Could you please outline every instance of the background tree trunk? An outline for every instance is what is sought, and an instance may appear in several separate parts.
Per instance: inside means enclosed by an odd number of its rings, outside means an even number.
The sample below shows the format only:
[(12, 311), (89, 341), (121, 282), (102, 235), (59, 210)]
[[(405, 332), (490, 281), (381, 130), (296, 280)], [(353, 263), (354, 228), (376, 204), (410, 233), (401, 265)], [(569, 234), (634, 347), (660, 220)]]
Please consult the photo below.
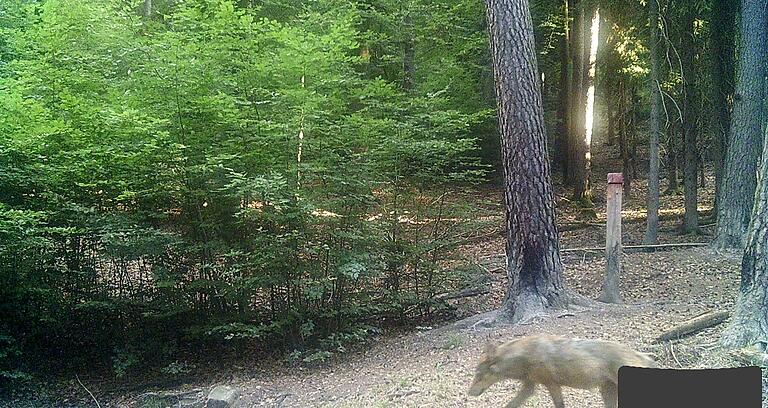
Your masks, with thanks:
[(667, 185), (664, 195), (677, 195), (679, 192), (678, 169), (678, 149), (677, 136), (680, 126), (677, 120), (672, 120), (667, 128), (666, 156), (665, 165)]
[(715, 209), (720, 195), (721, 182), (725, 164), (731, 117), (731, 106), (729, 101), (733, 98), (734, 91), (735, 65), (734, 57), (735, 53), (735, 20), (738, 3), (732, 0), (713, 0), (710, 28), (711, 32), (710, 41), (710, 47), (712, 55), (712, 78), (711, 95), (714, 113), (712, 126), (713, 132), (712, 149), (715, 174)]
[(683, 232), (690, 233), (700, 233), (697, 209), (698, 197), (698, 190), (697, 177), (698, 173), (697, 122), (697, 110), (694, 57), (696, 52), (694, 38), (694, 22), (696, 15), (693, 5), (684, 5), (685, 9), (683, 17), (680, 46), (683, 87), (683, 121), (682, 125), (684, 146), (684, 205), (685, 211), (683, 227)]
[(406, 90), (413, 90), (415, 83), (415, 60), (414, 29), (411, 15), (410, 6), (405, 6), (409, 8), (404, 12), (403, 21), (404, 34), (403, 55), (403, 88)]
[(574, 19), (572, 25), (572, 31), (570, 53), (571, 57), (572, 71), (571, 88), (569, 108), (570, 126), (569, 130), (568, 157), (569, 168), (564, 183), (568, 186), (572, 186), (577, 176), (578, 168), (580, 162), (578, 156), (578, 150), (579, 136), (583, 127), (584, 111), (585, 102), (583, 96), (585, 94), (583, 90), (584, 84), (584, 61), (583, 57), (585, 44), (585, 13), (584, 8), (580, 0), (574, 0), (572, 11), (574, 15)]
[(533, 34), (533, 27), (527, 0), (487, 0), (487, 13), (490, 35), (490, 43), (496, 87), (505, 181), (506, 235), (507, 272), (509, 277), (509, 286), (504, 307), (513, 322), (527, 318), (551, 307), (558, 307), (567, 303), (563, 281), (558, 238), (555, 224), (554, 203), (547, 152), (543, 110)]
[(562, 179), (565, 180), (568, 170), (569, 133), (571, 116), (570, 111), (571, 78), (570, 59), (570, 11), (569, 4), (572, 0), (566, 0), (563, 2), (564, 12), (564, 30), (563, 37), (560, 44), (560, 76), (559, 81), (558, 108), (557, 112), (558, 118), (557, 136), (555, 150), (555, 166), (559, 166), (562, 174)]
[(758, 162), (762, 151), (763, 137), (762, 128), (765, 66), (766, 62), (766, 44), (768, 40), (768, 12), (765, 1), (757, 0), (742, 0), (739, 67), (736, 88), (735, 100), (725, 170), (721, 183), (721, 194), (718, 211), (716, 245), (720, 247), (741, 248), (749, 224), (755, 191)]
[(144, 19), (148, 19), (151, 17), (152, 13), (152, 0), (145, 0), (143, 1), (142, 10), (142, 15)]
[(659, 13), (658, 2), (649, 0), (650, 44), (651, 69), (649, 81), (651, 100), (649, 151), (649, 160), (650, 166), (648, 176), (647, 228), (644, 238), (644, 244), (656, 244), (658, 240), (659, 208), (659, 142), (661, 130), (660, 122), (661, 98), (659, 87), (659, 44), (660, 40), (659, 29)]

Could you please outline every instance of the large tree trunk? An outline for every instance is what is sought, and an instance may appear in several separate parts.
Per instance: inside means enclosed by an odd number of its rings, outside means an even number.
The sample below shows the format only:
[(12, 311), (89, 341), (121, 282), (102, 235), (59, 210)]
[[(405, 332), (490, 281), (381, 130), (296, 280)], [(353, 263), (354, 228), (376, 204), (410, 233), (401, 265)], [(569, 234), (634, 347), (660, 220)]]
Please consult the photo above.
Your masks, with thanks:
[(710, 45), (712, 56), (712, 76), (711, 97), (714, 111), (712, 127), (713, 131), (712, 149), (715, 174), (715, 208), (717, 208), (720, 194), (721, 182), (725, 164), (731, 116), (731, 107), (729, 101), (733, 98), (735, 73), (735, 63), (734, 59), (735, 51), (735, 20), (738, 3), (732, 0), (714, 0), (712, 7)]
[(644, 238), (644, 244), (656, 244), (658, 240), (659, 210), (659, 142), (661, 130), (660, 120), (661, 102), (661, 96), (659, 88), (659, 47), (660, 43), (659, 26), (659, 11), (658, 2), (649, 0), (650, 48), (651, 69), (649, 81), (651, 100), (649, 151), (649, 159), (650, 165), (648, 177), (647, 227)]
[[(723, 344), (729, 347), (739, 347), (760, 344), (763, 351), (768, 343), (768, 144), (766, 142), (759, 174), (759, 180), (755, 196), (753, 201), (754, 205), (742, 260), (740, 293), (737, 301), (734, 315), (728, 328), (723, 335)], [(764, 141), (768, 141), (768, 131), (766, 131)]]
[(560, 307), (567, 303), (562, 274), (558, 237), (555, 224), (554, 203), (547, 152), (543, 110), (533, 34), (533, 27), (527, 0), (487, 0), (487, 13), (496, 89), (505, 181), (506, 237), (507, 271), (510, 283), (503, 308), (514, 323), (553, 307)]
[(565, 180), (568, 172), (569, 163), (568, 158), (569, 146), (570, 112), (571, 78), (570, 71), (570, 15), (569, 0), (563, 1), (564, 11), (564, 29), (563, 37), (560, 44), (560, 70), (557, 117), (558, 117), (556, 146), (555, 147), (555, 166), (559, 167), (561, 171), (563, 180)]
[(716, 245), (720, 247), (741, 248), (749, 224), (756, 184), (756, 174), (763, 143), (762, 124), (762, 109), (765, 83), (766, 45), (768, 41), (768, 9), (764, 0), (742, 0), (739, 67), (736, 88), (735, 101), (725, 169), (721, 184), (721, 195), (718, 208)]
[(698, 188), (697, 179), (698, 171), (697, 126), (697, 109), (694, 59), (695, 53), (694, 30), (695, 11), (693, 5), (686, 5), (682, 19), (681, 42), (681, 59), (683, 86), (683, 121), (682, 125), (684, 146), (684, 205), (685, 211), (683, 227), (683, 232), (690, 233), (700, 233), (697, 208), (698, 200)]

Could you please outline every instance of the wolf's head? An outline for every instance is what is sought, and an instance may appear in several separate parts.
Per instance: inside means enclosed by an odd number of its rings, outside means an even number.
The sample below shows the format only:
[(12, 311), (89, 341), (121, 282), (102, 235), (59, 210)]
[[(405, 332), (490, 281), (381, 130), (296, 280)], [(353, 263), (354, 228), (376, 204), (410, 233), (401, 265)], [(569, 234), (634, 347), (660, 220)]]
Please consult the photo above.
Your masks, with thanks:
[(502, 379), (498, 371), (498, 366), (499, 358), (497, 355), (497, 347), (490, 343), (486, 347), (482, 359), (478, 365), (475, 372), (475, 376), (471, 386), (468, 392), (470, 396), (478, 396), (484, 392), (489, 387)]

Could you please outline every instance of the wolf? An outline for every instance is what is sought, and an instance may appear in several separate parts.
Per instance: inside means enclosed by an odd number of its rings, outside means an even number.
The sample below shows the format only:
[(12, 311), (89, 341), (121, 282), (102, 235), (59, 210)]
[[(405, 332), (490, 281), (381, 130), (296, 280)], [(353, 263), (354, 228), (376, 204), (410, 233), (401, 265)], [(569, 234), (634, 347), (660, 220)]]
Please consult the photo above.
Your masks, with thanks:
[(534, 335), (513, 340), (500, 345), (488, 344), (481, 360), (476, 369), (474, 380), (469, 390), (469, 395), (478, 396), (495, 383), (505, 379), (514, 379), (522, 381), (522, 388), (514, 399), (507, 404), (506, 408), (518, 408), (534, 393), (537, 384), (543, 385), (548, 391), (556, 408), (564, 408), (562, 386), (590, 390), (598, 387), (606, 408), (616, 408), (618, 403), (618, 369), (623, 366), (655, 368), (657, 364), (649, 354), (638, 352), (622, 344), (610, 341), (572, 339), (549, 335)]

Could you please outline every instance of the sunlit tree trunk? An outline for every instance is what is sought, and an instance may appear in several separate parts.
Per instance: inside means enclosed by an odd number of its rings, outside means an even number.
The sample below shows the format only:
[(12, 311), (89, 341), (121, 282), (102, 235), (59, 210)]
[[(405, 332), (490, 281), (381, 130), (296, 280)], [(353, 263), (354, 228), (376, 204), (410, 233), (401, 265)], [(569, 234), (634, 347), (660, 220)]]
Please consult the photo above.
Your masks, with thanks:
[(683, 228), (684, 232), (700, 233), (697, 208), (698, 200), (698, 191), (697, 176), (698, 172), (697, 123), (698, 111), (697, 107), (694, 59), (695, 54), (694, 31), (694, 22), (696, 15), (693, 6), (687, 5), (683, 16), (680, 47), (683, 85), (683, 121), (682, 125), (684, 146), (684, 206), (685, 210)]
[(583, 99), (579, 102), (583, 109), (583, 118), (577, 133), (578, 137), (576, 141), (576, 157), (574, 163), (574, 180), (573, 185), (574, 189), (573, 198), (579, 201), (589, 203), (591, 198), (591, 188), (590, 184), (591, 170), (591, 142), (593, 130), (595, 89), (595, 75), (596, 63), (599, 41), (599, 32), (600, 22), (599, 9), (595, 8), (592, 14), (589, 29), (583, 32), (582, 39), (585, 44), (583, 57), (585, 62), (582, 74), (584, 75), (583, 86), (581, 90)]
[(735, 20), (738, 4), (735, 0), (713, 0), (710, 28), (710, 47), (712, 55), (712, 78), (717, 80), (711, 81), (711, 97), (714, 113), (712, 126), (713, 132), (713, 154), (715, 173), (715, 209), (719, 200), (722, 176), (724, 170), (731, 116), (731, 108), (729, 100), (733, 98), (735, 73), (734, 49), (735, 41)]
[(732, 118), (725, 170), (721, 184), (721, 194), (718, 211), (716, 244), (720, 247), (741, 248), (749, 223), (756, 184), (756, 176), (758, 164), (762, 149), (763, 99), (764, 95), (768, 36), (768, 7), (764, 0), (743, 0), (742, 4), (739, 66), (737, 79), (734, 109)]
[[(746, 244), (742, 259), (741, 270), (741, 284), (734, 314), (729, 327), (724, 333), (722, 339), (725, 346), (732, 347), (759, 345), (763, 352), (768, 344), (768, 150), (764, 148), (758, 179)], [(768, 130), (764, 138), (764, 142), (768, 141)], [(768, 148), (768, 143), (764, 143), (764, 147)]]
[(522, 320), (552, 307), (564, 306), (566, 300), (555, 220), (554, 201), (546, 143), (544, 116), (537, 65), (532, 22), (527, 0), (487, 0), (486, 6), (497, 98), (499, 126), (501, 136), (505, 186), (507, 272), (509, 285), (504, 308), (513, 322)]
[(659, 88), (659, 76), (660, 63), (659, 48), (660, 44), (659, 25), (659, 6), (657, 1), (649, 1), (650, 49), (651, 70), (649, 80), (651, 99), (649, 150), (648, 196), (647, 209), (647, 226), (644, 238), (644, 244), (656, 244), (658, 240), (659, 208), (659, 142), (661, 130), (660, 118), (661, 104), (661, 96)]

